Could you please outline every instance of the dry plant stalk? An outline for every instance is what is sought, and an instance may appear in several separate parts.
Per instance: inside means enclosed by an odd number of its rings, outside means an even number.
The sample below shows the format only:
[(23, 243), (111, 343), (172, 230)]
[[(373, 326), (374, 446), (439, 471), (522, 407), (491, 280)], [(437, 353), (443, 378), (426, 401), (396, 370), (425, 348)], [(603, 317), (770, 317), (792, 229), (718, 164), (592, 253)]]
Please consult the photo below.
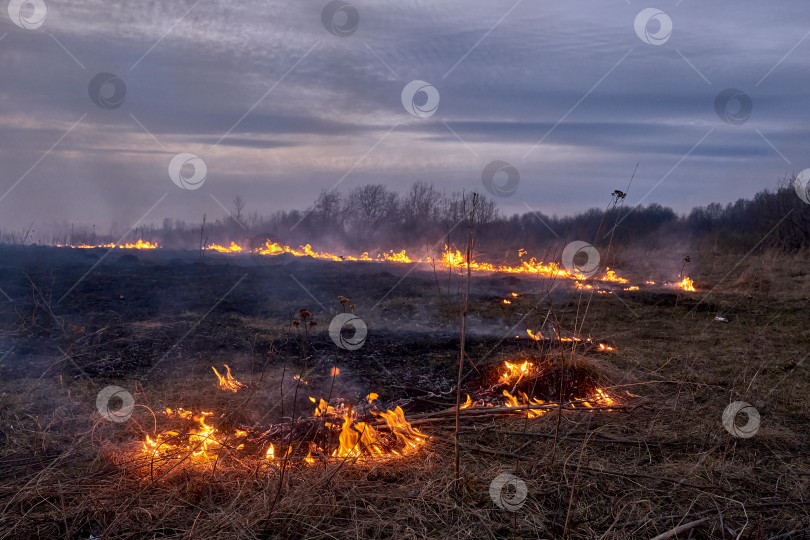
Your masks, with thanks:
[(457, 381), (456, 410), (455, 415), (454, 448), (454, 477), (456, 489), (459, 487), (460, 473), (459, 425), (460, 421), (461, 389), (465, 352), (466, 322), (471, 285), (471, 271), (470, 264), (474, 234), (475, 212), (478, 202), (478, 194), (473, 192), (471, 198), (471, 206), (468, 224), (468, 231), (466, 247), (466, 267), (467, 271), (466, 282), (466, 293), (462, 304), (460, 326), (460, 350)]

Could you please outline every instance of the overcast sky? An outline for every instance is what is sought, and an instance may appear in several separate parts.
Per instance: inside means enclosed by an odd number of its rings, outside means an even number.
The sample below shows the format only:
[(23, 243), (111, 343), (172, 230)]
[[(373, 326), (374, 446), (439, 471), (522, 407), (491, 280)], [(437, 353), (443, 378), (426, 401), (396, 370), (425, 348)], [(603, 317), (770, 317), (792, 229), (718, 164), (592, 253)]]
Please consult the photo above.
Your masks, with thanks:
[[(640, 163), (627, 202), (659, 202), (684, 212), (694, 205), (735, 200), (776, 184), (777, 178), (809, 168), (810, 115), (810, 2), (729, 2), (606, 0), (555, 2), (535, 0), (360, 1), (330, 3), (325, 1), (103, 0), (39, 0), (36, 4), (4, 1), (10, 12), (0, 11), (0, 198), (0, 228), (70, 222), (97, 225), (102, 233), (113, 222), (129, 227), (139, 220), (159, 223), (165, 216), (190, 221), (220, 215), (238, 193), (259, 213), (306, 206), (324, 189), (347, 191), (366, 182), (382, 183), (401, 191), (414, 181), (430, 181), (447, 191), (482, 189), (482, 169), (495, 159), (510, 163), (521, 175), (515, 192), (497, 199), (505, 212), (534, 210), (561, 215), (607, 204), (612, 189), (625, 189), (636, 162)], [(196, 154), (198, 169), (187, 163), (172, 182), (169, 163), (180, 153)], [(414, 80), (427, 82), (430, 96), (421, 91), (403, 105), (403, 89)], [(715, 98), (729, 87), (739, 90), (718, 112)], [(205, 163), (206, 178), (199, 184), (200, 163)]]

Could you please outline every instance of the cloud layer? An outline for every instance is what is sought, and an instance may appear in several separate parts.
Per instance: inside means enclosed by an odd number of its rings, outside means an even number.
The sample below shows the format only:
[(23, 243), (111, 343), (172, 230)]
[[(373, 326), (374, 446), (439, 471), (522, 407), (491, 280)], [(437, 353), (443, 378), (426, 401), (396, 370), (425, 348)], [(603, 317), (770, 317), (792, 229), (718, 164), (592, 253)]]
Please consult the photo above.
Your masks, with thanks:
[[(168, 193), (145, 220), (158, 222), (165, 217), (189, 220), (223, 213), (218, 203), (239, 194), (258, 212), (305, 206), (323, 189), (348, 189), (366, 182), (382, 182), (396, 189), (417, 180), (431, 181), (447, 191), (481, 189), (481, 170), (494, 159), (509, 162), (521, 172), (517, 194), (499, 201), (505, 212), (535, 210), (561, 215), (606, 203), (613, 188), (624, 189), (637, 161), (640, 165), (627, 202), (659, 202), (685, 212), (692, 205), (747, 197), (787, 174), (807, 168), (810, 72), (808, 29), (810, 5), (796, 0), (773, 5), (752, 1), (729, 3), (667, 2), (657, 7), (672, 24), (672, 32), (657, 46), (638, 36), (633, 23), (645, 5), (595, 0), (576, 2), (495, 1), (474, 5), (459, 0), (331, 3), (338, 35), (328, 32), (322, 17), (327, 2), (207, 1), (150, 2), (42, 1), (48, 11), (40, 27), (26, 30), (4, 15), (0, 24), (0, 129), (4, 137), (0, 155), (0, 229), (55, 222), (95, 223), (103, 231), (111, 222), (132, 225)], [(168, 176), (167, 165), (180, 152), (196, 153), (205, 162), (208, 175), (202, 188), (191, 191), (179, 189)], [(434, 114), (420, 118), (407, 112), (400, 101), (403, 88), (412, 80), (424, 80), (437, 89), (441, 101)], [(100, 108), (87, 93), (90, 80), (101, 71), (115, 74), (127, 86), (123, 103), (117, 108)], [(726, 88), (737, 88), (751, 98), (752, 114), (738, 125), (722, 121), (716, 110), (715, 97)], [(640, 27), (653, 37), (667, 30), (658, 18)], [(22, 19), (35, 15), (31, 3), (23, 5)], [(740, 102), (731, 101), (725, 110), (735, 115)], [(360, 22), (354, 28), (350, 10), (356, 10)]]

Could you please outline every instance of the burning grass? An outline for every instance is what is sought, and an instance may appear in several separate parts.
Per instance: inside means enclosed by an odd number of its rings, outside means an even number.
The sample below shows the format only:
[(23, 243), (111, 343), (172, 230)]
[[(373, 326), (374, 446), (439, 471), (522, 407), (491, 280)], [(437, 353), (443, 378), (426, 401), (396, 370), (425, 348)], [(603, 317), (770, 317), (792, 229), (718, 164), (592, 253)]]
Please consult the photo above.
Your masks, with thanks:
[[(315, 407), (311, 415), (304, 415), (291, 424), (249, 425), (247, 418), (213, 411), (165, 407), (162, 411), (154, 412), (154, 429), (144, 434), (140, 449), (125, 443), (124, 459), (114, 461), (131, 472), (149, 470), (149, 479), (201, 467), (212, 471), (224, 464), (245, 469), (312, 466), (317, 463), (349, 460), (351, 464), (367, 461), (382, 462), (415, 454), (431, 441), (432, 435), (421, 431), (408, 420), (402, 407), (398, 405), (386, 410), (377, 407), (378, 395), (373, 393), (365, 397), (360, 409), (342, 399), (335, 399), (333, 404), (322, 398), (308, 397)], [(479, 421), (487, 416), (502, 417), (516, 414), (535, 419), (556, 409), (595, 408), (620, 408), (620, 403), (599, 386), (608, 380), (594, 363), (579, 359), (558, 373), (550, 362), (540, 360), (504, 363), (490, 368), (486, 375), (467, 387), (473, 394), (462, 407), (464, 418)], [(416, 424), (429, 424), (433, 430), (451, 419), (454, 408), (419, 414), (411, 417)], [(227, 374), (222, 376), (212, 367), (222, 390), (233, 392), (249, 387), (235, 380), (226, 364)], [(559, 390), (564, 386), (566, 391), (561, 400)], [(568, 378), (562, 386), (560, 377)]]
[[(84, 369), (104, 360), (98, 340), (85, 347), (61, 347), (72, 356), (53, 358), (34, 377), (23, 375), (39, 358), (28, 351), (0, 382), (0, 538), (106, 538), (131, 537), (202, 538), (451, 538), (651, 538), (695, 521), (694, 538), (801, 538), (808, 526), (807, 405), (803, 397), (810, 390), (801, 360), (806, 348), (805, 298), (792, 289), (767, 297), (715, 292), (705, 310), (695, 309), (701, 296), (675, 291), (626, 295), (593, 295), (587, 325), (576, 334), (554, 331), (537, 312), (526, 317), (519, 340), (509, 339), (482, 363), (495, 341), (472, 342), (469, 351), (477, 379), (465, 379), (460, 432), (462, 483), (453, 484), (452, 446), (454, 406), (440, 380), (457, 343), (439, 336), (398, 334), (389, 339), (376, 329), (363, 349), (355, 355), (324, 356), (328, 342), (313, 342), (305, 362), (276, 363), (249, 349), (253, 333), (265, 332), (268, 322), (213, 312), (173, 359), (142, 384), (133, 378), (84, 376), (71, 362)], [(119, 424), (100, 419), (94, 407), (96, 395), (108, 383), (130, 389), (138, 403), (130, 421)], [(746, 399), (760, 410), (763, 423), (754, 438), (733, 438), (721, 425), (722, 410), (733, 400)], [(527, 498), (516, 513), (499, 508), (490, 497), (490, 482), (502, 473), (513, 474), (526, 483)], [(522, 318), (533, 296), (518, 286), (519, 297), (499, 290), (497, 299), (513, 299), (509, 306), (482, 296), (475, 305), (514, 310)], [(147, 338), (137, 333), (115, 338), (128, 349), (144, 347), (166, 328), (156, 326)], [(205, 333), (229, 325), (227, 333), (217, 334), (215, 343), (249, 343), (246, 349), (215, 351)], [(211, 364), (226, 381), (231, 366), (230, 378), (245, 385), (235, 391), (219, 388)], [(88, 321), (70, 322), (87, 330), (73, 339), (104, 335)], [(577, 316), (575, 304), (557, 309), (561, 322)], [(296, 403), (290, 396), (295, 385), (303, 392)], [(271, 339), (282, 348), (285, 337), (277, 332)], [(728, 323), (714, 323), (716, 314), (727, 316)], [(250, 336), (232, 332), (249, 326)], [(350, 437), (340, 452), (343, 431)]]

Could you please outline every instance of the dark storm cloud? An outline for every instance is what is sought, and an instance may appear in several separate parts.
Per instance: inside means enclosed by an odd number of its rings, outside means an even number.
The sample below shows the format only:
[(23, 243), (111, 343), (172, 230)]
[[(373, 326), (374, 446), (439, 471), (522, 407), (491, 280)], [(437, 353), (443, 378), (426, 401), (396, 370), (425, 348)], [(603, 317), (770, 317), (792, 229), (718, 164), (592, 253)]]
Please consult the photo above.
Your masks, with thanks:
[[(104, 223), (136, 220), (166, 192), (169, 196), (149, 219), (196, 219), (203, 213), (221, 213), (210, 194), (228, 201), (238, 192), (259, 212), (305, 205), (323, 189), (330, 189), (351, 169), (338, 189), (381, 180), (397, 190), (415, 180), (433, 181), (446, 190), (480, 188), (480, 170), (493, 159), (507, 160), (521, 171), (520, 197), (502, 200), (505, 211), (533, 209), (561, 214), (599, 205), (640, 164), (630, 199), (661, 202), (681, 210), (713, 200), (730, 201), (774, 184), (776, 178), (807, 167), (810, 66), (805, 60), (810, 46), (806, 27), (810, 6), (797, 0), (774, 6), (752, 1), (731, 3), (664, 2), (657, 6), (673, 19), (673, 35), (660, 47), (645, 43), (634, 33), (633, 20), (645, 5), (598, 1), (550, 4), (504, 1), (475, 5), (462, 1), (356, 3), (361, 22), (353, 35), (341, 39), (327, 32), (320, 19), (324, 2), (110, 2), (45, 0), (49, 13), (41, 28), (24, 31), (2, 14), (0, 48), (0, 128), (2, 132), (0, 196), (16, 185), (0, 203), (0, 228), (40, 219)], [(193, 152), (206, 161), (210, 177), (198, 192), (180, 192), (168, 179), (167, 164), (179, 152)], [(399, 100), (403, 86), (417, 78), (436, 86), (441, 98), (436, 115), (420, 119), (407, 114)], [(750, 120), (741, 125), (726, 125), (714, 111), (715, 96), (728, 86), (745, 91), (754, 103)], [(105, 111), (88, 97), (88, 81), (100, 71), (114, 73), (126, 84), (126, 97), (121, 107)]]

